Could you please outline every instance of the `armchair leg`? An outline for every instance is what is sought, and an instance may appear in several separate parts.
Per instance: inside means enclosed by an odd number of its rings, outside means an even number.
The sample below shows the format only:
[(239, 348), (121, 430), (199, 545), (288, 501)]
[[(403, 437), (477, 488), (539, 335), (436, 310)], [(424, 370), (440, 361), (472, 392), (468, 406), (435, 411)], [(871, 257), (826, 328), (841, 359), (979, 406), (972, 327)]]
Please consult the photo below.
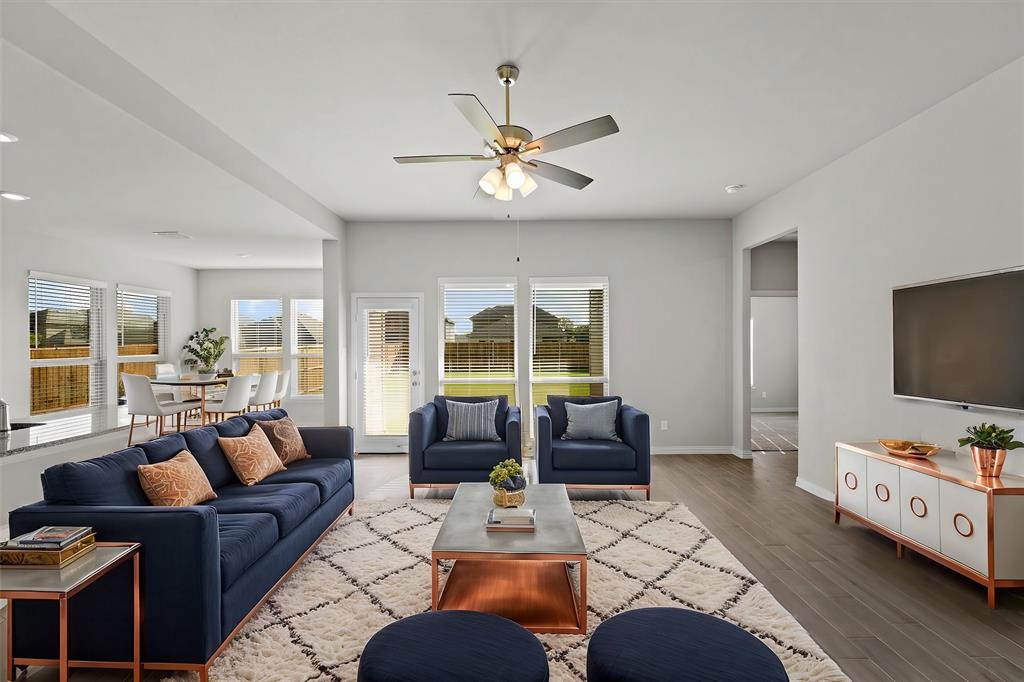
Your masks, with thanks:
[(647, 502), (651, 500), (651, 489), (649, 485), (645, 490), (646, 498)]
[(415, 499), (415, 489), (412, 483), (410, 481), (409, 486), (409, 495), (410, 499)]

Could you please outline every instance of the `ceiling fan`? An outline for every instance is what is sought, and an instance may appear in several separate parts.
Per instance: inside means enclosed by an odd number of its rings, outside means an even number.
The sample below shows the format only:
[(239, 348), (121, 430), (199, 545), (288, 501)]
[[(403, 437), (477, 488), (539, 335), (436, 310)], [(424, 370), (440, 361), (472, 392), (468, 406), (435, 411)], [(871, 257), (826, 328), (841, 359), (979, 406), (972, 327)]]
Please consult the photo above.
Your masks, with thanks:
[(576, 189), (582, 189), (592, 182), (592, 178), (562, 167), (534, 159), (537, 154), (554, 151), (600, 138), (620, 131), (615, 120), (608, 115), (563, 129), (535, 140), (530, 130), (510, 122), (510, 89), (518, 79), (519, 69), (512, 65), (501, 65), (496, 70), (499, 81), (505, 89), (505, 124), (499, 126), (474, 94), (450, 94), (453, 103), (466, 119), (484, 137), (484, 149), (481, 155), (398, 156), (393, 158), (398, 164), (464, 161), (498, 161), (498, 166), (487, 171), (479, 181), (480, 191), (501, 201), (511, 201), (515, 189), (525, 198), (538, 187), (530, 173)]

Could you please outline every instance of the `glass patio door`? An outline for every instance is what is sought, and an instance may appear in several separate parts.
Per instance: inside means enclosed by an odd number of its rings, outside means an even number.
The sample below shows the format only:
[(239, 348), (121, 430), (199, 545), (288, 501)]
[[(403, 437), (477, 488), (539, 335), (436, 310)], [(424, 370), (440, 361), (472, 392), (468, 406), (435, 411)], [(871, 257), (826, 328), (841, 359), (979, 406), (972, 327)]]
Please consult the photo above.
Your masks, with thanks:
[(359, 297), (356, 301), (356, 316), (358, 328), (357, 349), (356, 391), (358, 404), (357, 451), (369, 453), (408, 452), (408, 414), (423, 402), (423, 391), (419, 352), (421, 331), (418, 298)]

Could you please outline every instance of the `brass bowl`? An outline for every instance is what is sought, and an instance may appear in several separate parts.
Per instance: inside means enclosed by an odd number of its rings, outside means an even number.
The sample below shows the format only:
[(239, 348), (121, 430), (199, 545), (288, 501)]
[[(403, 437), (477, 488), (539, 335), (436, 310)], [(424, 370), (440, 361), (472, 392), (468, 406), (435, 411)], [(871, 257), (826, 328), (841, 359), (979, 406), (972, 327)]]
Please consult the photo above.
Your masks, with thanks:
[(896, 439), (879, 439), (878, 442), (889, 454), (897, 456), (915, 458), (926, 458), (934, 455), (941, 451), (941, 446), (935, 444), (915, 441)]

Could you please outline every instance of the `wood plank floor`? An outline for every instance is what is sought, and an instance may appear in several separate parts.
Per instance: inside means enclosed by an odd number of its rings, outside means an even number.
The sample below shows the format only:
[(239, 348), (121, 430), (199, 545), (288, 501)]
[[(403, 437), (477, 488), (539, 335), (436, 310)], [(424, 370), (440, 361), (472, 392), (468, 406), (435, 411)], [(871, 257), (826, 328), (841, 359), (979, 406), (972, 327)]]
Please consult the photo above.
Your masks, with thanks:
[[(745, 461), (726, 455), (657, 455), (653, 462), (653, 499), (683, 501), (777, 598), (854, 680), (1024, 681), (1024, 590), (1002, 591), (998, 610), (987, 609), (983, 588), (911, 552), (897, 560), (893, 542), (845, 520), (838, 527), (832, 522), (831, 505), (795, 487), (796, 454), (768, 453)], [(356, 477), (360, 499), (405, 499), (407, 466), (403, 455), (362, 455), (357, 458)], [(80, 671), (71, 677), (75, 682), (124, 680), (121, 673)], [(573, 492), (572, 497), (591, 499), (629, 496), (624, 493)], [(39, 682), (57, 679), (52, 671), (34, 669), (28, 679)], [(416, 496), (445, 497), (451, 492), (420, 490)], [(160, 676), (146, 675), (147, 680), (158, 680)]]

